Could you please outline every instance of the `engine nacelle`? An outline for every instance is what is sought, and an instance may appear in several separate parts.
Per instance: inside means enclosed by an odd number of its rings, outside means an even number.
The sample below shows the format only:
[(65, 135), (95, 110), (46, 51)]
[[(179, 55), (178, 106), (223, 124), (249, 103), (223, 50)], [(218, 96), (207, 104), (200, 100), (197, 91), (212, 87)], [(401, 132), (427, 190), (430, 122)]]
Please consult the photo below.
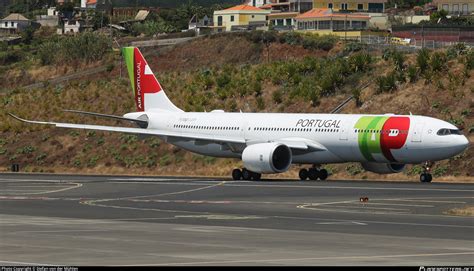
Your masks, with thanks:
[(288, 170), (291, 164), (292, 160), (292, 154), (290, 148), (284, 144), (278, 143), (263, 143), (251, 145), (246, 147), (242, 154), (242, 160), (246, 169), (258, 173), (279, 173), (284, 172)]
[(402, 172), (405, 167), (405, 164), (387, 163), (381, 163), (370, 162), (366, 163), (361, 163), (361, 165), (365, 170), (381, 174), (389, 174)]

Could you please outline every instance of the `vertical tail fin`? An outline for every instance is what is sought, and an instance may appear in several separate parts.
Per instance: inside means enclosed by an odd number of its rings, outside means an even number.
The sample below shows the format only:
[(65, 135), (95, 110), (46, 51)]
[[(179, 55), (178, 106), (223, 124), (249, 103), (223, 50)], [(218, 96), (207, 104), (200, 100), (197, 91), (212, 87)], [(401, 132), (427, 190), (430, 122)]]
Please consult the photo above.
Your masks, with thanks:
[(124, 47), (122, 50), (125, 60), (131, 84), (134, 94), (137, 111), (143, 111), (153, 109), (181, 112), (182, 110), (178, 108), (169, 100), (157, 79), (156, 78), (139, 49), (135, 47)]

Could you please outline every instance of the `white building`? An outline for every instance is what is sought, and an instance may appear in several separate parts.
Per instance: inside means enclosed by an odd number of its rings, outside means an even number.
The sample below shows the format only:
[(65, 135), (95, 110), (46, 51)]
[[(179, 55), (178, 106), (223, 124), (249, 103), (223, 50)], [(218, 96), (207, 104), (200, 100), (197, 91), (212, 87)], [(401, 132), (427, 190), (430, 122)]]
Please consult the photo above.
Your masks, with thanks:
[(272, 3), (272, 1), (270, 0), (247, 0), (243, 3), (246, 5), (248, 5), (256, 7), (260, 7), (264, 5)]
[(53, 27), (58, 26), (59, 21), (59, 17), (58, 12), (55, 7), (49, 7), (47, 11), (47, 15), (37, 15), (36, 18), (36, 22), (40, 24), (42, 26), (48, 26)]
[(78, 20), (66, 20), (68, 19), (64, 20), (64, 25), (62, 29), (60, 28), (57, 29), (57, 34), (62, 35), (62, 34), (67, 35), (73, 35), (79, 33), (81, 30), (81, 22)]
[(31, 25), (31, 21), (26, 18), (22, 15), (17, 13), (13, 13), (11, 14), (10, 14), (6, 17), (0, 20), (0, 31), (4, 32), (13, 33), (17, 33), (23, 30), (30, 25)]

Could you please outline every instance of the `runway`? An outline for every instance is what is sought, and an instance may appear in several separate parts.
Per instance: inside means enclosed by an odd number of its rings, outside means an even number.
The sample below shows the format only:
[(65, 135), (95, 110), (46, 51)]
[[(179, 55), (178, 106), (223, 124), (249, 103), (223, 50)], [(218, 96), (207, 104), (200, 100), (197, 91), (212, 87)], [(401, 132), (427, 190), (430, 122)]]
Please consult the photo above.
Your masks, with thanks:
[[(457, 265), (474, 265), (474, 218), (446, 215), (446, 210), (474, 205), (474, 184), (460, 184), (356, 181), (234, 181), (226, 179), (163, 177), (95, 176), (8, 174), (0, 174), (0, 265), (36, 264), (43, 265), (363, 265)], [(360, 198), (369, 198), (361, 203)]]

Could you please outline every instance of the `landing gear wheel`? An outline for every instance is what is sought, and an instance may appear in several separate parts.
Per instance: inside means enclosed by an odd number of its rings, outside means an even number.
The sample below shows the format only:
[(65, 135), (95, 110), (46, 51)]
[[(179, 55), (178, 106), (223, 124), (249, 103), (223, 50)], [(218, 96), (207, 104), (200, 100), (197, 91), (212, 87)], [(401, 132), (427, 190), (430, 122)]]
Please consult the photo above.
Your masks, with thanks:
[(245, 168), (243, 168), (242, 171), (242, 179), (245, 180), (250, 180), (251, 178), (251, 172), (249, 171)]
[(420, 181), (423, 182), (431, 182), (432, 180), (432, 176), (430, 173), (431, 170), (434, 165), (435, 164), (431, 161), (428, 161), (423, 164), (423, 172), (420, 176)]
[(422, 173), (420, 176), (420, 181), (423, 182), (431, 182), (432, 180), (432, 175), (428, 173)]
[(300, 168), (299, 175), (300, 180), (304, 180), (303, 181), (307, 179), (308, 177), (308, 173), (307, 169), (303, 169), (305, 168), (301, 169)]
[(328, 176), (328, 171), (326, 169), (323, 169), (319, 170), (319, 179), (322, 180), (326, 180)]
[(315, 168), (310, 168), (308, 171), (308, 176), (310, 180), (317, 180), (319, 176), (319, 171)]
[(261, 175), (260, 173), (256, 173), (252, 172), (251, 176), (253, 180), (257, 181), (261, 180)]
[(232, 176), (233, 180), (241, 180), (242, 176), (242, 171), (239, 169), (234, 169), (232, 172)]

